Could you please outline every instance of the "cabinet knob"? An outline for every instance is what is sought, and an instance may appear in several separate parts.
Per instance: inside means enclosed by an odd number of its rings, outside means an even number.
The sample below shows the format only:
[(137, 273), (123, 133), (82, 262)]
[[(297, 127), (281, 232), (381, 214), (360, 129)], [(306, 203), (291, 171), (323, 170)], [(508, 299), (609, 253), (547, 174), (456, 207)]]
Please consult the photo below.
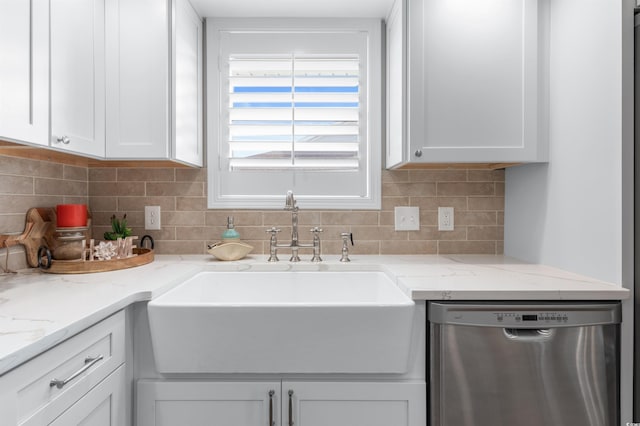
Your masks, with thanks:
[(422, 156), (422, 151), (420, 150), (416, 150), (414, 154), (416, 158), (417, 156), (418, 158)]
[(70, 143), (70, 138), (66, 136), (61, 136), (56, 139), (57, 143), (61, 143), (66, 145)]

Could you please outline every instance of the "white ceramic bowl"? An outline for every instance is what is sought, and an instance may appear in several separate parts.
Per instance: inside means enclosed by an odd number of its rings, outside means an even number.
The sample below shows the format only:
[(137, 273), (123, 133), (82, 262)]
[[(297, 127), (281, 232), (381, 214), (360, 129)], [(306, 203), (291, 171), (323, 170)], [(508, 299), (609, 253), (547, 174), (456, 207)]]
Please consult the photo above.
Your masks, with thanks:
[(243, 258), (253, 250), (253, 246), (239, 241), (221, 241), (210, 246), (208, 252), (210, 254), (214, 256), (219, 260), (228, 261), (238, 260)]

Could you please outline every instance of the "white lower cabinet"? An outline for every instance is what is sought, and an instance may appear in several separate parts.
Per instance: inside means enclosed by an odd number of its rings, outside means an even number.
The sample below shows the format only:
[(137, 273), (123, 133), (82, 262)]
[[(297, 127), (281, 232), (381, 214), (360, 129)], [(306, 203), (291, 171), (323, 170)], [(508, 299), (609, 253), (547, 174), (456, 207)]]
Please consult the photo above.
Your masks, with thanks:
[(126, 425), (126, 389), (124, 369), (125, 357), (125, 314), (121, 311), (59, 344), (0, 377), (0, 422), (1, 426), (84, 425), (110, 425), (117, 426)]
[(424, 426), (426, 422), (426, 383), (346, 382), (282, 382), (282, 425), (294, 424), (300, 426)]
[(125, 398), (125, 377), (124, 366), (120, 366), (117, 370), (112, 373), (103, 381), (99, 384), (61, 415), (48, 425), (55, 426), (69, 426), (76, 425), (99, 426), (120, 426), (124, 425), (126, 421)]
[(228, 425), (245, 426), (278, 425), (317, 426), (424, 426), (426, 422), (426, 384), (422, 382), (386, 382), (252, 381), (223, 382), (211, 381), (169, 381), (143, 380), (138, 382), (137, 395), (137, 426), (224, 426)]
[[(166, 381), (139, 381), (137, 391), (137, 426), (157, 426), (174, 425), (178, 426), (215, 425), (268, 425), (270, 401), (274, 420), (280, 424), (280, 382), (220, 382)], [(274, 392), (270, 400), (270, 391)]]

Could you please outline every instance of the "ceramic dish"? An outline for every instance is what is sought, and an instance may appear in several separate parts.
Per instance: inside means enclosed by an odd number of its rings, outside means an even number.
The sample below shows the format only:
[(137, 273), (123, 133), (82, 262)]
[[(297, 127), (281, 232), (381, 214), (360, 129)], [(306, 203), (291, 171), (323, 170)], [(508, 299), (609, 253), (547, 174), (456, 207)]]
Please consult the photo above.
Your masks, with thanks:
[(208, 252), (219, 260), (228, 261), (238, 260), (243, 258), (253, 250), (253, 246), (247, 244), (239, 241), (222, 241), (208, 246)]

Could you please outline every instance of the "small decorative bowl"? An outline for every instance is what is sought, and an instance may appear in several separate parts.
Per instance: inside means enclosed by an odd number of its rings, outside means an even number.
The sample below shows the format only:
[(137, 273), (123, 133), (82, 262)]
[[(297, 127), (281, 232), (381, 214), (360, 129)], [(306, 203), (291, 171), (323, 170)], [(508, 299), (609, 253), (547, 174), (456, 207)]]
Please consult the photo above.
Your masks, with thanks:
[(208, 253), (223, 261), (230, 261), (239, 260), (243, 258), (253, 250), (253, 246), (247, 244), (239, 241), (222, 241), (215, 243), (208, 246)]

